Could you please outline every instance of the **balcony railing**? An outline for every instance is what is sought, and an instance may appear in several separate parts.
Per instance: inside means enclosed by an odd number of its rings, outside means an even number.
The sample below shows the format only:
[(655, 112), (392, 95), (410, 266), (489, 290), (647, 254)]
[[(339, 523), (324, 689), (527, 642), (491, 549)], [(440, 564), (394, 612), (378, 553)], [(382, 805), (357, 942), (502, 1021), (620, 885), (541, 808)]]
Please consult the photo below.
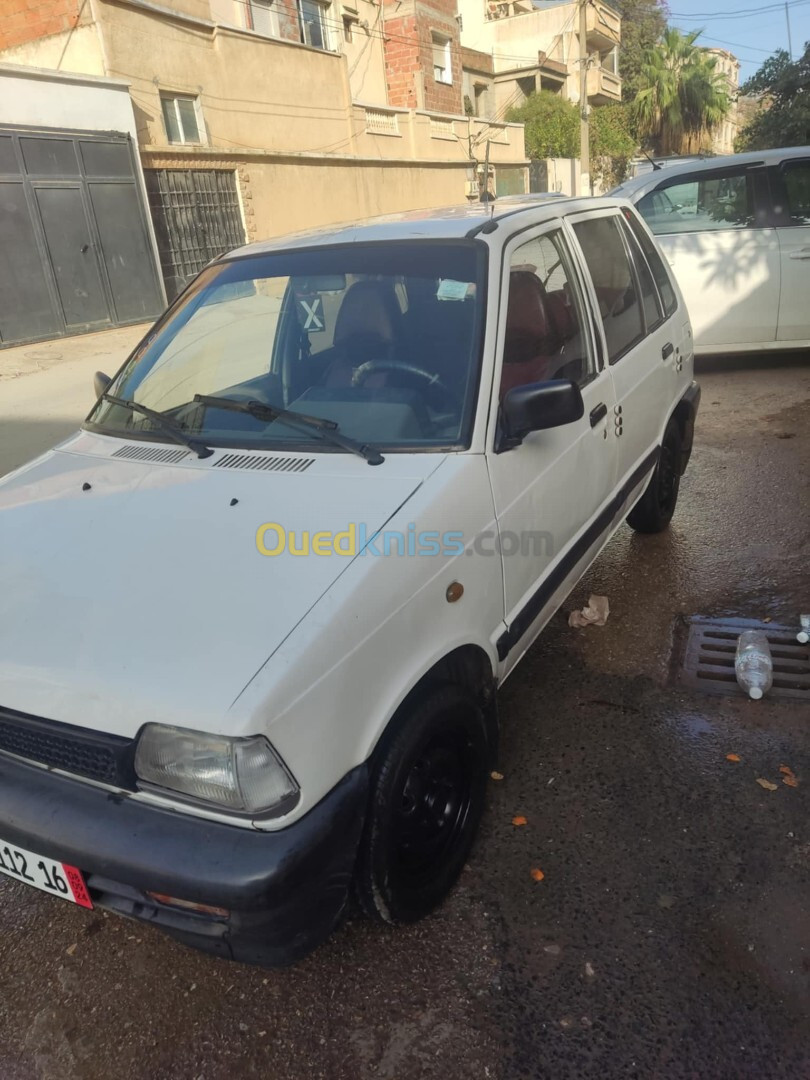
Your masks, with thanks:
[(622, 83), (621, 78), (606, 68), (600, 66), (588, 68), (587, 77), (587, 93), (588, 99), (593, 101), (597, 104), (604, 104), (617, 102), (621, 100), (621, 93)]
[(608, 5), (596, 1), (588, 4), (586, 30), (588, 40), (603, 49), (619, 44), (621, 37), (621, 16)]
[(381, 109), (365, 108), (365, 130), (369, 133), (399, 136), (398, 116), (396, 112)]
[(525, 160), (524, 130), (522, 124), (489, 121), (482, 118), (390, 107), (354, 102), (352, 108), (352, 151), (354, 155), (414, 160), (460, 160), (468, 156), (471, 147), (476, 158), (483, 159), (489, 142), (491, 164), (521, 162)]

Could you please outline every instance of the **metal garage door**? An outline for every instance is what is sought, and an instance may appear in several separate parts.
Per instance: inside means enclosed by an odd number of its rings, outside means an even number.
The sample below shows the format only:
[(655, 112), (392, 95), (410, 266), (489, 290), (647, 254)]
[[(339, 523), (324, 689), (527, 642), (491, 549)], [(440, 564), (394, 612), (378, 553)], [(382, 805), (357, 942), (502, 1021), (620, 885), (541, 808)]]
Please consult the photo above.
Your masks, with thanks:
[(155, 317), (164, 306), (129, 136), (98, 136), (0, 127), (0, 346), (135, 323)]
[(148, 170), (144, 172), (167, 295), (172, 299), (212, 259), (222, 253), (246, 243), (234, 172), (225, 170), (196, 169), (192, 170)]

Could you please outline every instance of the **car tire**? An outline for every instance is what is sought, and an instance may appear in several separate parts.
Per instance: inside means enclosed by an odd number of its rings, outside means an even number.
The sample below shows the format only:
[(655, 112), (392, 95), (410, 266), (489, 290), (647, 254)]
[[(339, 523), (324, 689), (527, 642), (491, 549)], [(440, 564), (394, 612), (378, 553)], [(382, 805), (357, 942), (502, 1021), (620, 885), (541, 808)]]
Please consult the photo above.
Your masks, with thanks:
[(642, 497), (627, 517), (627, 523), (637, 532), (648, 534), (660, 532), (667, 528), (673, 516), (677, 502), (680, 482), (681, 436), (679, 427), (673, 418), (668, 425), (665, 432), (658, 461), (652, 477)]
[(394, 721), (373, 759), (369, 808), (355, 874), (355, 893), (364, 912), (375, 920), (394, 924), (414, 922), (428, 914), (446, 897), (462, 871), (476, 834), (483, 809), (490, 756), (484, 712), (474, 697), (462, 687), (445, 684), (405, 709)]

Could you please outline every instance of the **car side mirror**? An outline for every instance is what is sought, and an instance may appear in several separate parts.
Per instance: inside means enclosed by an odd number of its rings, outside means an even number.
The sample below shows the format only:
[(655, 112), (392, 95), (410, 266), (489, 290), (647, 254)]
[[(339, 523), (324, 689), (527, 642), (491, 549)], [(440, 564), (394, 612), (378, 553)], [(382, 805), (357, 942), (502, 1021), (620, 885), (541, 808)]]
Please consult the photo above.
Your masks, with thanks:
[(107, 391), (112, 382), (112, 378), (104, 373), (103, 372), (97, 371), (94, 376), (93, 384), (96, 397), (99, 398)]
[(496, 451), (500, 452), (518, 446), (528, 434), (535, 431), (553, 428), (577, 421), (584, 415), (584, 404), (579, 386), (569, 380), (558, 379), (515, 387), (507, 391), (501, 403), (499, 429)]

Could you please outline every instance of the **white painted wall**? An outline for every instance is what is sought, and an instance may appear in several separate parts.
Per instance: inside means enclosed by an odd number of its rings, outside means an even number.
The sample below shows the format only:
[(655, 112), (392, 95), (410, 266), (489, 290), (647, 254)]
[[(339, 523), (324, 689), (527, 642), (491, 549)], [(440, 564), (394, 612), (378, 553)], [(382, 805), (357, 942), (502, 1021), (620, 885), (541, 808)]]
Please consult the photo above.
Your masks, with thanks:
[(4, 124), (88, 131), (115, 131), (130, 134), (137, 148), (135, 120), (127, 83), (102, 77), (68, 74), (47, 70), (0, 63), (0, 123)]

